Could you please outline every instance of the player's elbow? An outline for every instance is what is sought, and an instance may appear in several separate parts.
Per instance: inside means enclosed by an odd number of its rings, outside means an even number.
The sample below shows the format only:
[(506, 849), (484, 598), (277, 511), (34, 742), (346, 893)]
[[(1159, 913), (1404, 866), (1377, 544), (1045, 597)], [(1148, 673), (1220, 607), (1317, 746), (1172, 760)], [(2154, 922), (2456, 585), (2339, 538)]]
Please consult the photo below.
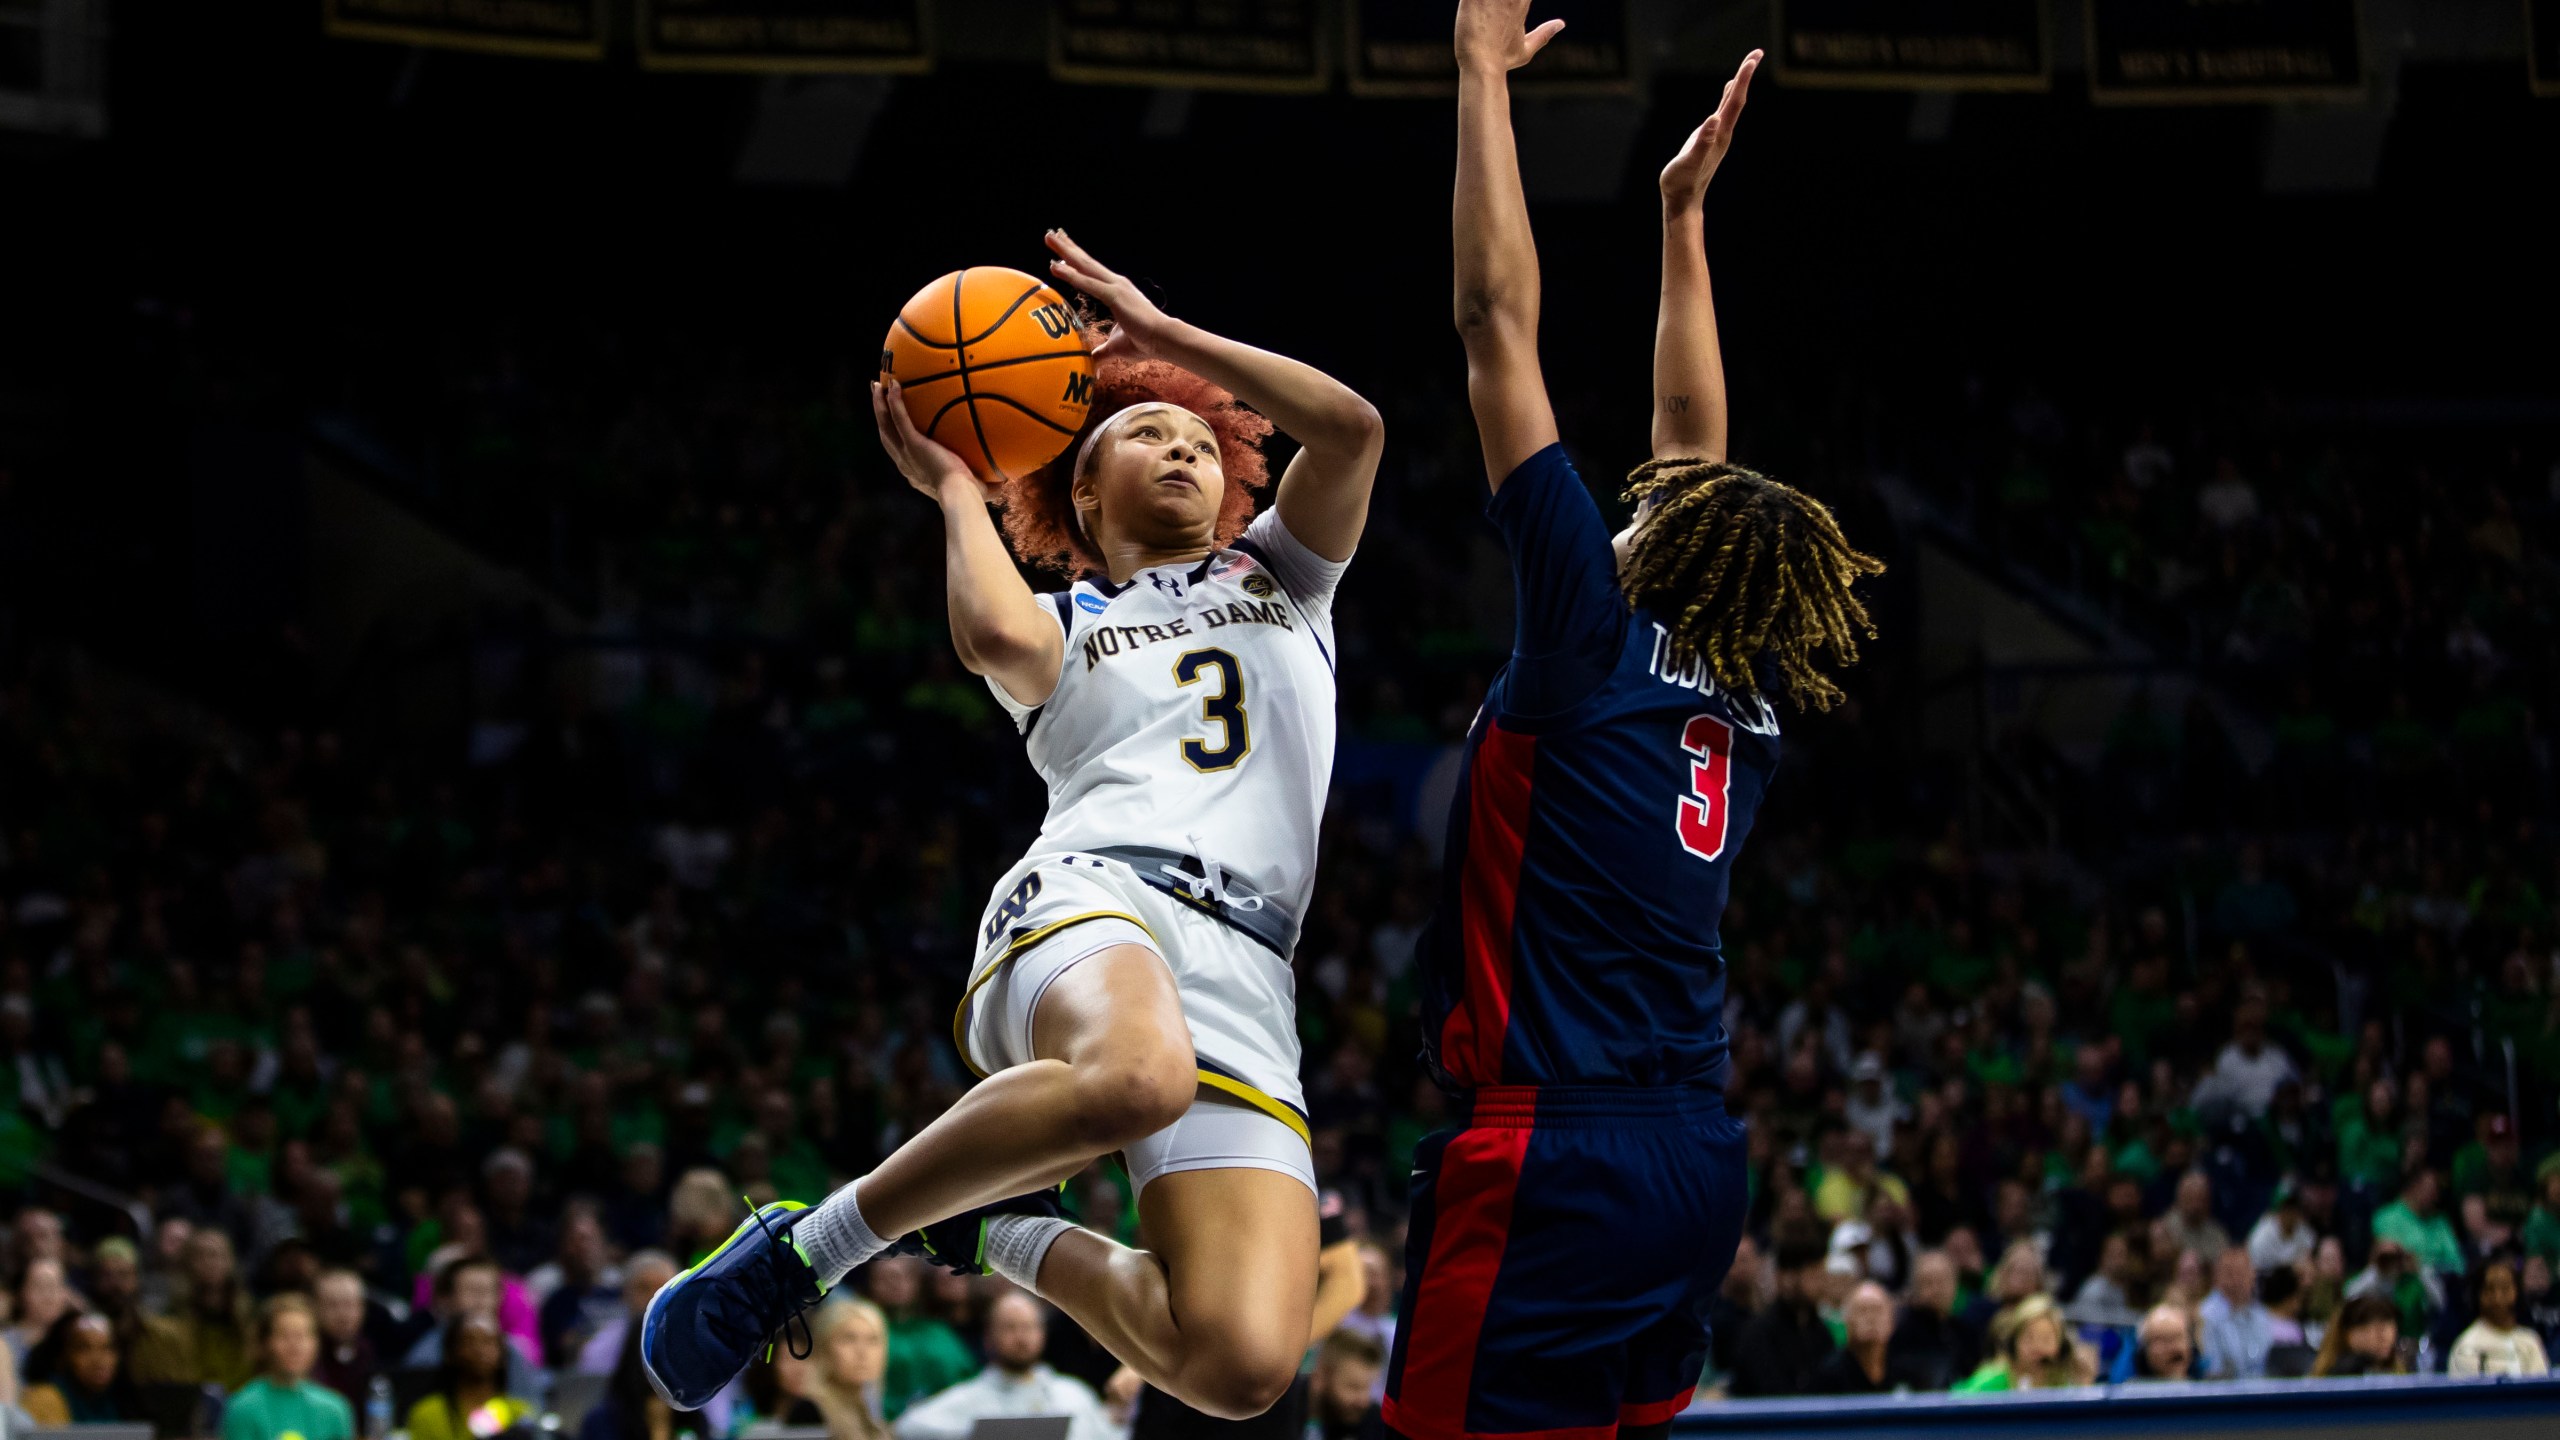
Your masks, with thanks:
[(1534, 348), (1537, 319), (1534, 304), (1488, 291), (1461, 291), (1454, 310), (1457, 331), (1472, 365), (1492, 364)]
[(1367, 454), (1382, 445), (1384, 424), (1382, 415), (1374, 404), (1360, 395), (1348, 391), (1329, 417), (1329, 442), (1347, 452)]
[(1383, 436), (1384, 425), (1383, 416), (1374, 403), (1355, 393), (1350, 396), (1345, 408), (1344, 423), (1353, 436), (1363, 442), (1373, 442)]
[(1516, 323), (1526, 311), (1523, 301), (1514, 289), (1488, 279), (1459, 284), (1453, 299), (1453, 321), (1461, 336), (1469, 338)]
[(962, 665), (973, 674), (989, 676), (1023, 668), (1038, 659), (1039, 639), (1029, 627), (993, 622), (954, 625), (952, 635), (955, 652)]

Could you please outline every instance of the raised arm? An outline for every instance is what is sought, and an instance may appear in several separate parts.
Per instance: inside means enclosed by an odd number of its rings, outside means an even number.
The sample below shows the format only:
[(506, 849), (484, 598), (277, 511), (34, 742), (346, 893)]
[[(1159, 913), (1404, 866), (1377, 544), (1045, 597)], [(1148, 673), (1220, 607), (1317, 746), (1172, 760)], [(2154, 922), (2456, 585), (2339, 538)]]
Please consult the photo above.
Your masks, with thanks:
[(1282, 477), (1275, 500), (1282, 523), (1300, 543), (1329, 561), (1348, 561), (1356, 549), (1383, 449), (1383, 426), (1376, 407), (1341, 382), (1302, 362), (1229, 339), (1166, 315), (1134, 284), (1095, 260), (1060, 229), (1045, 237), (1054, 255), (1052, 273), (1109, 306), (1114, 324), (1095, 353), (1163, 359), (1228, 389), (1301, 445)]
[(1660, 177), (1663, 212), (1663, 261), (1655, 356), (1651, 439), (1654, 458), (1693, 458), (1721, 462), (1727, 457), (1728, 410), (1709, 270), (1703, 246), (1702, 199), (1729, 146), (1762, 52), (1753, 50), (1724, 89), (1718, 109), (1693, 132)]
[(1453, 207), (1453, 317), (1467, 353), (1469, 394), (1490, 483), (1497, 490), (1521, 462), (1557, 440), (1557, 430), (1537, 355), (1540, 291), (1537, 256), (1519, 174), (1511, 121), (1507, 74), (1525, 64), (1564, 27), (1560, 19), (1523, 32), (1528, 0), (1460, 0), (1454, 41), (1459, 70), (1458, 161)]
[(1061, 624), (1023, 580), (987, 509), (999, 487), (983, 485), (956, 454), (916, 429), (895, 382), (874, 382), (871, 397), (883, 445), (911, 485), (941, 505), (946, 527), (946, 587), (951, 635), (958, 658), (969, 671), (996, 680), (1018, 704), (1043, 705), (1056, 687), (1065, 649)]

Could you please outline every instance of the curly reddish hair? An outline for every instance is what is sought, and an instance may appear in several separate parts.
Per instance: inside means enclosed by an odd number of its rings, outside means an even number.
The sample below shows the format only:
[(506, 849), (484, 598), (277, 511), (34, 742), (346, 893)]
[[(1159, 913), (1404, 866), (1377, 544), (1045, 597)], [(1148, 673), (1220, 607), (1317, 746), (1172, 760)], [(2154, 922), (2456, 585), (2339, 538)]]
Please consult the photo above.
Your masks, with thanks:
[(1002, 497), (1002, 527), (1011, 549), (1021, 562), (1071, 577), (1107, 569), (1105, 561), (1077, 523), (1072, 497), (1075, 463), (1090, 435), (1117, 413), (1140, 404), (1163, 403), (1186, 409), (1207, 424), (1218, 441), (1225, 488), (1213, 538), (1222, 547), (1241, 534), (1255, 513), (1268, 472), (1260, 444), (1274, 430), (1270, 421), (1223, 387), (1163, 360), (1106, 359), (1098, 369), (1096, 395), (1084, 425), (1055, 462), (1010, 482)]

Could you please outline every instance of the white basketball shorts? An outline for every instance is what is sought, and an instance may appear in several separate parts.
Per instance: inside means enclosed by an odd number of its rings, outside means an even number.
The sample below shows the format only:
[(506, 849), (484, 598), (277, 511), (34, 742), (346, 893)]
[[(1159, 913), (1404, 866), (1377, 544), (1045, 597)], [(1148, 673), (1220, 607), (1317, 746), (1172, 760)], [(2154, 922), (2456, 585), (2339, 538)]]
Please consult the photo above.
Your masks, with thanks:
[(1214, 915), (1142, 881), (1128, 863), (1087, 854), (1029, 856), (998, 882), (977, 934), (982, 946), (954, 1023), (954, 1040), (972, 1071), (982, 1076), (1033, 1060), (1033, 1018), (1048, 987), (1074, 966), (1115, 945), (1134, 945), (1156, 953), (1171, 970), (1194, 1044), (1201, 1095), (1181, 1120), (1125, 1152), (1136, 1190), (1164, 1173), (1221, 1168), (1268, 1169), (1292, 1175), (1316, 1189), (1301, 1085), (1292, 971), (1283, 956)]

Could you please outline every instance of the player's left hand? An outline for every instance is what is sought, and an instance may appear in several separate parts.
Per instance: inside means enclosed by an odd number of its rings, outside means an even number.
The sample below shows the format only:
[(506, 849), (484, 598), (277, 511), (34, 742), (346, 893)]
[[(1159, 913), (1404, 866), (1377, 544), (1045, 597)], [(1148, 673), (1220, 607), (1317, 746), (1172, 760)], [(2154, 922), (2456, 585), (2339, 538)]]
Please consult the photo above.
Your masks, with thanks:
[(1750, 82), (1764, 54), (1756, 48), (1743, 60), (1733, 79), (1726, 84), (1717, 110), (1694, 131), (1660, 176), (1660, 187), (1667, 206), (1693, 206), (1699, 203), (1730, 145), (1747, 98)]
[(939, 501), (946, 487), (967, 483), (989, 504), (999, 499), (1005, 487), (1001, 481), (990, 483), (975, 475), (959, 455), (918, 430), (896, 381), (874, 381), (871, 390), (874, 413), (882, 444), (903, 477), (918, 491)]
[(1131, 281), (1097, 261), (1061, 229), (1051, 229), (1043, 237), (1054, 257), (1050, 264), (1052, 276), (1090, 296), (1108, 309), (1111, 323), (1093, 351), (1097, 359), (1113, 356), (1141, 359), (1158, 355), (1161, 339), (1174, 322)]

